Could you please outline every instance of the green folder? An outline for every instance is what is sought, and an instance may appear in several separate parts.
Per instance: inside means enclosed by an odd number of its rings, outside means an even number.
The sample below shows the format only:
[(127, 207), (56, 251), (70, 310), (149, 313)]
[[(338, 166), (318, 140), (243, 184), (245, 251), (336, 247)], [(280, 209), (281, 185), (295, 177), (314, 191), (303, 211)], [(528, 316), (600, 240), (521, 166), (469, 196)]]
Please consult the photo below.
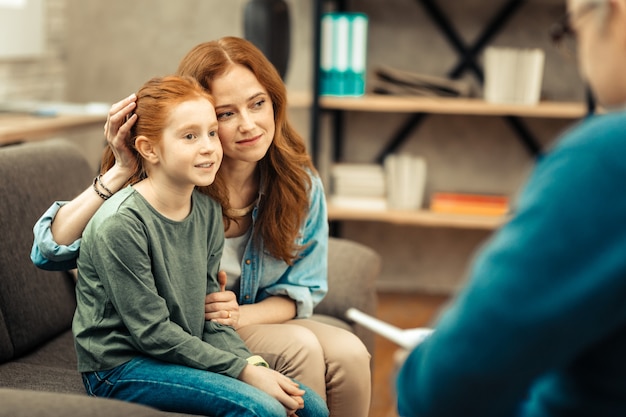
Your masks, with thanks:
[(330, 12), (324, 14), (321, 21), (320, 90), (321, 95), (346, 96), (360, 96), (364, 94), (366, 86), (368, 17), (364, 13), (352, 12)]

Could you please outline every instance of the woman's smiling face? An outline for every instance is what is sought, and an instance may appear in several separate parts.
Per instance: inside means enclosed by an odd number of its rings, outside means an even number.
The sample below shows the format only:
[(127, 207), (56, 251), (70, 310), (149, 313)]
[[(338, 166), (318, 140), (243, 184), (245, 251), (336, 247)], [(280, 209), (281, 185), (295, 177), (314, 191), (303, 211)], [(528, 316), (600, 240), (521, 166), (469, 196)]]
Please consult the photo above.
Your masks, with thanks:
[(211, 84), (211, 93), (215, 100), (219, 136), (223, 147), (225, 160), (240, 161), (255, 163), (264, 157), (274, 138), (275, 128), (274, 112), (271, 99), (265, 87), (261, 85), (255, 75), (247, 68), (241, 65), (235, 64), (222, 75), (216, 78)]

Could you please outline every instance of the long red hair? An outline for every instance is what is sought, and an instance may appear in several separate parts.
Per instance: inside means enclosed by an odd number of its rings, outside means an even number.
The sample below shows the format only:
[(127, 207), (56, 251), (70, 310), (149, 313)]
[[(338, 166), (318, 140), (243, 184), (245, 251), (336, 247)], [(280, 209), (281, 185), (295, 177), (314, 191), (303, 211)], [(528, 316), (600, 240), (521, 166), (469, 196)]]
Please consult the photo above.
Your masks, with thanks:
[[(268, 92), (273, 105), (275, 125), (275, 135), (267, 153), (258, 164), (263, 174), (261, 188), (265, 192), (259, 207), (258, 216), (254, 231), (254, 237), (262, 239), (266, 250), (275, 257), (291, 264), (296, 259), (301, 248), (297, 243), (300, 228), (305, 220), (309, 209), (308, 193), (311, 186), (309, 172), (316, 172), (303, 140), (287, 120), (287, 95), (285, 86), (276, 69), (258, 48), (248, 41), (237, 37), (225, 37), (218, 40), (202, 43), (193, 48), (180, 62), (177, 72), (180, 75), (194, 77), (210, 94), (212, 81), (226, 72), (232, 65), (239, 64), (249, 69)], [(203, 191), (219, 201), (225, 214), (230, 207), (227, 189), (219, 170), (215, 180), (211, 186), (205, 187)], [(225, 217), (226, 224), (236, 219)]]

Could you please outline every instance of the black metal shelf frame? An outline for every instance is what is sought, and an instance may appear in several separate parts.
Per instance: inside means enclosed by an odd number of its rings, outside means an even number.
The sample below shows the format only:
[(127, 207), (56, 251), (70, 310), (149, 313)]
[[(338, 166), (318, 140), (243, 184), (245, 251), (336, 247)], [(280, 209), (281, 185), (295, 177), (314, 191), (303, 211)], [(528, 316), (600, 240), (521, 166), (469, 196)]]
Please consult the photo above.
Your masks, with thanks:
[[(422, 5), (430, 18), (435, 24), (458, 55), (458, 62), (448, 71), (447, 76), (454, 79), (458, 78), (470, 70), (482, 86), (484, 79), (484, 73), (476, 58), (489, 43), (506, 25), (525, 2), (525, 0), (506, 0), (486, 24), (480, 34), (472, 44), (466, 44), (452, 23), (438, 5), (436, 0), (415, 0)], [(317, 162), (319, 150), (320, 132), (319, 126), (322, 112), (319, 102), (320, 64), (321, 30), (320, 25), (325, 3), (332, 3), (337, 11), (345, 11), (347, 6), (347, 0), (314, 0), (313, 26), (314, 30), (313, 77), (313, 98), (311, 114), (311, 137), (313, 158)], [(411, 114), (404, 124), (396, 131), (376, 158), (377, 162), (381, 162), (387, 155), (395, 151), (407, 140), (409, 136), (425, 119), (429, 113), (421, 112)], [(534, 158), (542, 153), (541, 146), (537, 140), (519, 117), (511, 116), (503, 117), (515, 132), (522, 144)], [(342, 159), (342, 138), (344, 127), (343, 110), (333, 110), (325, 112), (331, 113), (333, 130), (332, 134), (333, 148), (333, 157), (336, 162)]]

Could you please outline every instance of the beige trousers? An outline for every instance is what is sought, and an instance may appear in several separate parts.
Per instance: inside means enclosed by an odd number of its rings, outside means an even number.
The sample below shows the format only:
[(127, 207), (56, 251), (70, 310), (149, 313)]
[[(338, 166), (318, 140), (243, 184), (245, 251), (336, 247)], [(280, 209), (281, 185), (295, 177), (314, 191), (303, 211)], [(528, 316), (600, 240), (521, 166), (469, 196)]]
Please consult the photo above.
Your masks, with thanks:
[(264, 324), (241, 327), (238, 332), (252, 352), (261, 356), (269, 363), (272, 368), (302, 383), (312, 389), (327, 401), (331, 417), (367, 417), (369, 412), (371, 393), (370, 355), (360, 339), (349, 331), (330, 325), (307, 319), (296, 319), (280, 324)]

